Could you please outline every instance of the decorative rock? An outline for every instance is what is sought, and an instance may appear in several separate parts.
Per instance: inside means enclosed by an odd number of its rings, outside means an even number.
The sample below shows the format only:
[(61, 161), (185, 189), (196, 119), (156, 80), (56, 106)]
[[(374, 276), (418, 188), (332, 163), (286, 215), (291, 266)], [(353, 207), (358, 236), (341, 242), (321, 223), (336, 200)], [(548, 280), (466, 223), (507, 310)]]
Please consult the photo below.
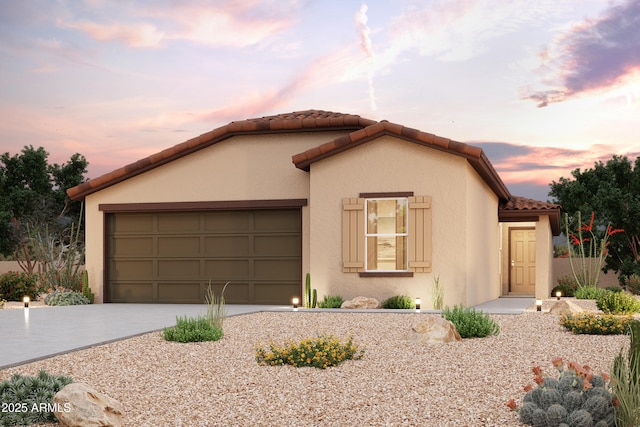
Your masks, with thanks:
[(370, 298), (359, 296), (353, 299), (348, 301), (344, 301), (340, 308), (355, 309), (373, 309), (380, 308), (380, 302), (374, 298)]
[(63, 427), (121, 427), (123, 424), (122, 418), (123, 414), (123, 407), (120, 402), (110, 397), (95, 390), (85, 383), (75, 382), (64, 387), (54, 396), (53, 401), (57, 408), (55, 415)]
[(565, 299), (557, 302), (552, 306), (549, 312), (550, 314), (559, 315), (563, 315), (568, 313), (573, 314), (585, 311), (578, 305), (569, 300)]
[(432, 344), (461, 341), (462, 339), (453, 323), (440, 317), (432, 316), (425, 316), (425, 319), (413, 326), (409, 337), (411, 341), (427, 344)]

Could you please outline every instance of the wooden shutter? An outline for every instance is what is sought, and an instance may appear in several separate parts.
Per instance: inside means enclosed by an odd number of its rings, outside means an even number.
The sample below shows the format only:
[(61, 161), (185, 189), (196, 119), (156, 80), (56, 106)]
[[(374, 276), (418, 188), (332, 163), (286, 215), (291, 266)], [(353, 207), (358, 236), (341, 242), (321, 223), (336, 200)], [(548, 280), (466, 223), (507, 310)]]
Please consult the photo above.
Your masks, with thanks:
[(408, 270), (411, 272), (431, 272), (432, 248), (432, 221), (431, 196), (413, 196), (408, 198), (409, 204), (409, 235), (408, 239), (409, 251), (409, 257)]
[(343, 272), (359, 272), (364, 271), (364, 249), (365, 245), (364, 198), (345, 198), (343, 201), (343, 216), (342, 220), (343, 232), (342, 240), (343, 244)]

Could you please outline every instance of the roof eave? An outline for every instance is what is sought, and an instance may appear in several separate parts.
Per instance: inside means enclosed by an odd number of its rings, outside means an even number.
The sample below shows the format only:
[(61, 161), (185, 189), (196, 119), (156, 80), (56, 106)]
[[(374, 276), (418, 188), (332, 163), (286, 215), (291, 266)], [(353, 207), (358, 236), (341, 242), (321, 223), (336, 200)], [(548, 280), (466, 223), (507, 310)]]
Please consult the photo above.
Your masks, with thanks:
[(557, 236), (561, 234), (560, 208), (555, 209), (531, 209), (517, 210), (499, 209), (499, 222), (537, 222), (542, 215), (549, 217), (550, 224), (553, 236)]

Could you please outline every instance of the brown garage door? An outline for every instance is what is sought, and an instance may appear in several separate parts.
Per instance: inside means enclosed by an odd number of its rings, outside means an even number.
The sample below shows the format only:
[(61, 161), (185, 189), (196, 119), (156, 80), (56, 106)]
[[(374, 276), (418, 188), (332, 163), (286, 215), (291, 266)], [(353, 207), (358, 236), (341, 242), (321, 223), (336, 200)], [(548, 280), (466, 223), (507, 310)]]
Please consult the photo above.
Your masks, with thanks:
[(109, 302), (202, 303), (210, 280), (218, 296), (225, 282), (231, 282), (225, 292), (226, 303), (265, 304), (288, 304), (294, 295), (299, 295), (301, 283), (301, 209), (267, 209), (262, 210), (140, 213), (107, 213), (107, 261), (106, 294)]

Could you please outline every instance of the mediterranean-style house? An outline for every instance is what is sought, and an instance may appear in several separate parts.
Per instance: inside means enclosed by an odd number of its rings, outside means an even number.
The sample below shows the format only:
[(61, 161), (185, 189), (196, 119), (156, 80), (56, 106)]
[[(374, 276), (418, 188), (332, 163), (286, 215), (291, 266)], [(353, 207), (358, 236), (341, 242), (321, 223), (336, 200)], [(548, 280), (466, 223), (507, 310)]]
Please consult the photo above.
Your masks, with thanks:
[(422, 308), (430, 308), (429, 297), (436, 278), (444, 289), (444, 304), (472, 306), (505, 295), (548, 297), (552, 285), (552, 236), (560, 233), (559, 206), (512, 195), (480, 148), (385, 121), (376, 122), (356, 115), (310, 110), (233, 122), (67, 190), (71, 198), (86, 203), (86, 267), (96, 302), (202, 303), (209, 283), (217, 292), (229, 281), (224, 297), (228, 303), (259, 304), (289, 304), (293, 297), (300, 297), (306, 272), (319, 295), (342, 295), (346, 300), (360, 295), (382, 299), (401, 294), (422, 298)]

